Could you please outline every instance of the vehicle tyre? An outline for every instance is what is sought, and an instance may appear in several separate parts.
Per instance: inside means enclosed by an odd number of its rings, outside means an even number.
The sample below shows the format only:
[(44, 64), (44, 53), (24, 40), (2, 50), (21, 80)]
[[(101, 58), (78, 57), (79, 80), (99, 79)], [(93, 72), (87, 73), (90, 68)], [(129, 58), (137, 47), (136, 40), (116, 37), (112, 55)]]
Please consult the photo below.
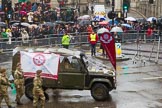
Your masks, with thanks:
[[(25, 88), (25, 94), (28, 99), (33, 100), (33, 92), (32, 94), (33, 88), (33, 83), (30, 83), (26, 85)], [(45, 91), (44, 94), (47, 101), (49, 100), (49, 97), (47, 93)], [(44, 91), (46, 90), (45, 88)]]
[(33, 87), (33, 83), (29, 83), (25, 85), (25, 94), (28, 99), (33, 100), (33, 92), (32, 94)]
[(93, 85), (91, 89), (91, 94), (93, 98), (97, 101), (104, 101), (108, 99), (109, 93), (108, 89), (104, 84), (100, 83), (97, 83)]

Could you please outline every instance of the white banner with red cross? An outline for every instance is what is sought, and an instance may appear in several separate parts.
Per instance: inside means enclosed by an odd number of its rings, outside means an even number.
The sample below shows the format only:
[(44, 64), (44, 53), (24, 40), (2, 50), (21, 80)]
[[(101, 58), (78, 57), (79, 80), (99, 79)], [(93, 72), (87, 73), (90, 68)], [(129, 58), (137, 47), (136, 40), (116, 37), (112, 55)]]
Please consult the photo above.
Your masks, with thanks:
[(58, 79), (58, 69), (59, 65), (60, 55), (55, 54), (51, 53), (47, 53), (35, 52), (33, 53), (21, 51), (20, 53), (20, 57), (21, 67), (24, 73), (24, 76), (27, 77), (34, 77), (37, 70), (42, 70), (42, 72), (41, 77), (53, 79)]

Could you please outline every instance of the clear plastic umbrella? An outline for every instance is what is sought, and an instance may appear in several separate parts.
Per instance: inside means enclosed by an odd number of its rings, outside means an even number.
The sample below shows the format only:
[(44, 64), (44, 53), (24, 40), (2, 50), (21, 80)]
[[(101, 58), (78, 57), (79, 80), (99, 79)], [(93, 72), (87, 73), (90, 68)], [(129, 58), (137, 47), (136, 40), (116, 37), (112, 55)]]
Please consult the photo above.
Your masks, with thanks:
[(20, 22), (22, 23), (15, 23), (11, 25), (14, 26), (22, 26), (26, 27), (30, 26), (30, 24), (25, 22)]
[(103, 21), (98, 23), (101, 25), (108, 25), (108, 21)]
[(121, 24), (121, 26), (128, 27), (128, 28), (132, 28), (132, 26), (128, 24)]
[(155, 17), (149, 17), (147, 20), (147, 21), (152, 22), (153, 20), (157, 20), (157, 18)]
[(101, 34), (105, 32), (109, 32), (109, 30), (105, 28), (100, 28), (99, 30), (98, 28), (97, 34)]
[(39, 26), (35, 24), (32, 24), (27, 27), (29, 28), (37, 28)]
[(77, 18), (79, 20), (89, 20), (90, 19), (90, 15), (84, 15)]
[(8, 25), (4, 22), (0, 22), (0, 27), (6, 27)]
[(125, 20), (130, 21), (138, 21), (133, 17), (129, 17), (125, 18)]
[(123, 32), (122, 28), (120, 27), (116, 27), (118, 26), (114, 27), (113, 27), (110, 32)]

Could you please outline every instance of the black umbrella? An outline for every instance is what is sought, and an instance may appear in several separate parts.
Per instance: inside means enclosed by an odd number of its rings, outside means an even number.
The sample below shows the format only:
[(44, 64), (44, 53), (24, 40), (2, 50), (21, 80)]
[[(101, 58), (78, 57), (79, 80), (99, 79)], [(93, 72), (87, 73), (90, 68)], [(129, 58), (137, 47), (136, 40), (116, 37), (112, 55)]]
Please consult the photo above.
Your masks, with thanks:
[(67, 24), (74, 24), (74, 21), (67, 21), (69, 22), (64, 22)]
[(6, 27), (8, 25), (4, 22), (0, 22), (0, 27)]
[(26, 27), (30, 26), (30, 24), (25, 22), (20, 22), (22, 23), (13, 23), (12, 26), (21, 26)]
[(79, 25), (83, 26), (88, 25), (92, 24), (91, 23), (91, 21), (89, 20), (81, 20), (79, 23)]
[(63, 21), (55, 21), (56, 24), (65, 24), (67, 22)]
[(19, 23), (21, 22), (17, 20), (13, 20), (8, 23), (11, 25), (15, 23)]
[(44, 22), (46, 23), (42, 25), (44, 25), (52, 27), (54, 27), (54, 23), (50, 22)]

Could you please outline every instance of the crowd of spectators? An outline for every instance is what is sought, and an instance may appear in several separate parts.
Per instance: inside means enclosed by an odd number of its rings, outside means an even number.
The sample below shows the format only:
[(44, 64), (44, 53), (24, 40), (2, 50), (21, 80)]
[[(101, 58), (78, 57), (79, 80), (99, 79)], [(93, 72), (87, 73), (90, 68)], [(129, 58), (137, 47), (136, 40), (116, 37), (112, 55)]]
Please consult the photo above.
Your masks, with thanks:
[[(77, 23), (68, 23), (56, 24), (58, 23), (51, 25), (53, 26), (49, 25), (41, 24), (36, 27), (34, 27), (34, 26), (30, 28), (28, 27), (21, 27), (17, 26), (9, 28), (4, 29), (3, 27), (1, 34), (1, 40), (5, 41), (9, 39), (9, 37), (12, 37), (12, 40), (14, 40), (18, 38), (22, 38), (22, 41), (24, 38), (31, 39), (49, 37), (62, 37), (65, 32), (74, 36), (80, 36), (77, 34), (82, 33), (88, 33), (86, 34), (93, 32), (91, 31), (96, 31), (96, 33), (98, 29), (104, 27), (108, 29), (110, 31), (113, 26), (109, 25), (110, 24), (103, 25), (99, 25), (98, 22), (94, 22), (93, 24), (86, 24), (83, 26), (82, 26)], [(149, 36), (150, 36), (155, 32), (157, 32), (157, 28), (156, 27), (155, 28), (153, 23), (147, 22), (147, 27), (145, 24), (141, 23), (135, 23), (129, 22), (126, 24), (130, 24), (131, 27), (126, 27), (121, 25), (121, 23), (120, 23), (117, 25), (114, 26), (118, 26), (122, 28), (124, 33), (146, 33), (148, 37)], [(13, 34), (9, 36), (8, 31), (8, 29), (10, 29), (11, 32)], [(27, 35), (26, 35), (22, 32), (25, 30)], [(11, 42), (8, 43), (11, 44)]]
[[(21, 40), (25, 43), (26, 42), (25, 40), (41, 38), (48, 37), (62, 37), (65, 32), (74, 36), (79, 36), (79, 33), (87, 33), (87, 35), (91, 33), (93, 31), (97, 32), (98, 29), (103, 27), (107, 28), (110, 31), (112, 27), (116, 26), (118, 26), (122, 28), (124, 33), (146, 33), (148, 37), (149, 36), (153, 36), (151, 35), (158, 30), (158, 29), (157, 25), (153, 22), (149, 22), (145, 21), (146, 22), (141, 22), (135, 21), (137, 22), (130, 21), (124, 22), (126, 21), (118, 21), (118, 24), (113, 25), (113, 26), (109, 23), (105, 24), (99, 24), (99, 22), (97, 21), (91, 21), (89, 20), (90, 23), (81, 25), (79, 23), (76, 16), (76, 19), (71, 19), (72, 22), (64, 21), (66, 22), (61, 22), (64, 18), (57, 14), (61, 14), (55, 11), (57, 11), (57, 9), (51, 11), (52, 9), (50, 7), (46, 6), (47, 7), (43, 10), (48, 14), (44, 14), (44, 18), (43, 22), (39, 21), (38, 22), (40, 23), (36, 23), (37, 21), (33, 19), (36, 18), (32, 15), (42, 15), (42, 8), (41, 4), (37, 3), (29, 4), (31, 3), (21, 3), (21, 8), (20, 12), (25, 11), (24, 13), (21, 13), (21, 17), (29, 17), (22, 22), (25, 22), (30, 24), (30, 25), (34, 24), (37, 25), (32, 27), (26, 26), (22, 26), (18, 25), (16, 26), (12, 26), (12, 23), (9, 27), (5, 27), (1, 28), (1, 38), (0, 36), (1, 41), (9, 41), (6, 43), (11, 44), (12, 44), (12, 40), (23, 39)], [(54, 17), (55, 15), (56, 19), (52, 19), (52, 17), (50, 17), (51, 13), (52, 12), (56, 13), (58, 13), (53, 15)], [(125, 23), (131, 26), (130, 27), (121, 25)], [(59, 20), (60, 22), (58, 23), (57, 24), (55, 20)], [(49, 22), (49, 24), (43, 23), (44, 22)], [(66, 11), (66, 14), (69, 14), (68, 11)], [(18, 11), (17, 9), (14, 10)]]

